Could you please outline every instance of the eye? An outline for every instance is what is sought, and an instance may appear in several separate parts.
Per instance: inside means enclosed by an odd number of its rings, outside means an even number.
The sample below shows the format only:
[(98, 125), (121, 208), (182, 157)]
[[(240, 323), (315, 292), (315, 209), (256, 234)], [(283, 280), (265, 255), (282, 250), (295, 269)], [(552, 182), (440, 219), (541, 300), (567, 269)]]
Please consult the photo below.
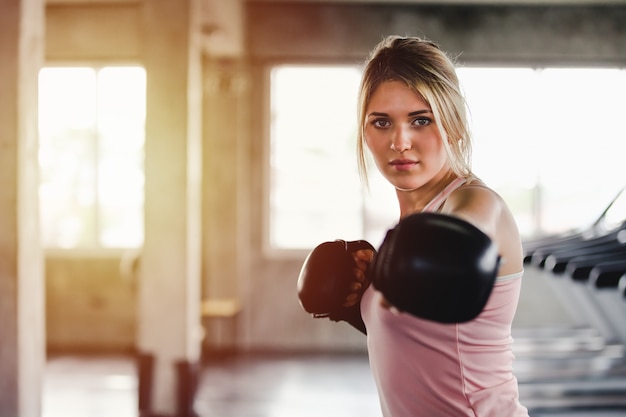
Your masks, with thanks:
[(425, 126), (429, 125), (432, 121), (430, 118), (426, 117), (418, 117), (413, 120), (412, 124), (418, 126)]
[(390, 123), (389, 120), (380, 118), (378, 119), (376, 119), (371, 122), (372, 125), (377, 128), (386, 128), (390, 127)]

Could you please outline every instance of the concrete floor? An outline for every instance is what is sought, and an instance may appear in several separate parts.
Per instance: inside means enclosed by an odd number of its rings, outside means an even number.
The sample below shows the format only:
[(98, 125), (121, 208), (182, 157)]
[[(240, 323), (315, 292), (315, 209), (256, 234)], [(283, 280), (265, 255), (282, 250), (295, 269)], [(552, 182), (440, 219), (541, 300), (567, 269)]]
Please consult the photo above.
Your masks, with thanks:
[[(201, 417), (381, 417), (375, 388), (370, 373), (367, 358), (363, 355), (242, 355), (209, 362), (203, 369), (194, 409)], [(137, 382), (133, 359), (128, 357), (92, 357), (61, 356), (49, 359), (45, 380), (43, 417), (137, 417)], [(577, 378), (578, 385), (572, 385), (574, 379), (563, 385), (554, 381), (537, 382), (528, 380), (519, 384), (522, 401), (531, 409), (531, 417), (589, 417), (593, 416), (612, 417), (626, 417), (626, 378), (606, 376), (600, 379)], [(555, 393), (559, 388), (579, 390), (577, 395), (565, 398)]]
[[(527, 312), (517, 316), (513, 326), (515, 369), (520, 385), (520, 400), (529, 408), (532, 417), (626, 417), (626, 327), (623, 320), (626, 313), (626, 303), (615, 291), (599, 292), (529, 267), (518, 311)], [(256, 354), (208, 358), (202, 370), (194, 409), (202, 417), (382, 417), (366, 354), (342, 355), (318, 354), (314, 355)], [(137, 417), (137, 378), (133, 357), (82, 357), (68, 355), (49, 357), (45, 378), (42, 417)]]

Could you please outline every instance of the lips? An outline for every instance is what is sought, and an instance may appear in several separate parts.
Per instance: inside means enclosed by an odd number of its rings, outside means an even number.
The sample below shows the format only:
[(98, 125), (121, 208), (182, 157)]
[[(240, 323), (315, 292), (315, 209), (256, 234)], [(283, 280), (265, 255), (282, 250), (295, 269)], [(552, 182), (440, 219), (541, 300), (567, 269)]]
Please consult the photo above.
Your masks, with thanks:
[(389, 162), (389, 164), (395, 169), (400, 171), (404, 171), (409, 170), (415, 166), (416, 164), (417, 166), (417, 161), (412, 160), (408, 159), (396, 159)]

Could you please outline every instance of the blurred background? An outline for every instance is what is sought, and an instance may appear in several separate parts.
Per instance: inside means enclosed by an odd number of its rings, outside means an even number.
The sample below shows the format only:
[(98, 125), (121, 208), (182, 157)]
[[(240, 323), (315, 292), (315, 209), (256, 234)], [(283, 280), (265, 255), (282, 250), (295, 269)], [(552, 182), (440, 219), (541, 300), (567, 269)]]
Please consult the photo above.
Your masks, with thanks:
[[(415, 0), (393, 1), (359, 0), (13, 0), (0, 3), (5, 44), (3, 49), (5, 92), (14, 84), (22, 88), (3, 99), (2, 120), (10, 120), (15, 109), (21, 118), (16, 128), (2, 131), (15, 153), (3, 153), (3, 226), (23, 238), (3, 240), (3, 256), (9, 266), (0, 275), (2, 304), (2, 364), (17, 363), (5, 374), (7, 387), (0, 417), (57, 416), (193, 415), (240, 416), (380, 416), (368, 367), (365, 338), (346, 325), (313, 319), (301, 310), (295, 292), (299, 270), (308, 251), (324, 240), (365, 238), (377, 246), (398, 217), (393, 190), (370, 168), (369, 189), (359, 179), (356, 166), (356, 95), (362, 64), (377, 41), (390, 34), (422, 36), (436, 42), (455, 59), (471, 116), (474, 139), (474, 171), (507, 201), (515, 215), (527, 249), (526, 277), (513, 330), (522, 400), (537, 415), (626, 415), (624, 278), (603, 286), (579, 279), (533, 252), (568, 235), (580, 242), (614, 233), (617, 247), (625, 243), (626, 195), (624, 100), (626, 93), (626, 1), (616, 0)], [(23, 406), (24, 374), (43, 387), (34, 406)], [(245, 384), (255, 374), (259, 382), (279, 377), (282, 390), (260, 391)], [(323, 410), (316, 399), (346, 389)], [(170, 370), (180, 361), (192, 367), (187, 375)], [(20, 339), (30, 319), (30, 342)], [(309, 408), (307, 412), (293, 404), (295, 397)], [(188, 381), (187, 394), (173, 394)]]

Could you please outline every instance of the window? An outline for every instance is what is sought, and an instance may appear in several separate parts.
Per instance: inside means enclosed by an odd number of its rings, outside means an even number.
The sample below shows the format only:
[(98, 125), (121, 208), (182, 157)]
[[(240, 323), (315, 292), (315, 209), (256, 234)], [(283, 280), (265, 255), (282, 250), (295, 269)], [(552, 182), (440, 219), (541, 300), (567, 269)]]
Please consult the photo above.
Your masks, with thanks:
[(145, 70), (140, 67), (108, 67), (98, 68), (76, 67), (49, 67), (41, 69), (39, 78), (40, 202), (42, 241), (46, 248), (138, 248), (143, 242), (143, 214), (144, 192), (143, 150), (145, 131)]
[[(353, 67), (278, 67), (272, 72), (271, 87), (271, 104), (272, 120), (270, 154), (270, 184), (269, 202), (270, 224), (269, 238), (271, 248), (300, 249), (311, 247), (312, 243), (340, 238), (352, 240), (364, 238), (364, 231), (375, 229), (382, 216), (393, 210), (383, 206), (382, 210), (370, 201), (372, 196), (363, 191), (358, 175), (355, 154), (356, 126), (356, 102), (360, 70)], [(374, 200), (383, 203), (394, 200), (383, 198)], [(380, 230), (385, 230), (390, 225), (383, 222)], [(383, 213), (377, 216), (377, 210)]]
[[(529, 237), (546, 233), (557, 233), (590, 225), (624, 186), (626, 179), (623, 159), (626, 149), (626, 128), (621, 124), (620, 101), (626, 94), (626, 71), (617, 69), (545, 68), (466, 68), (458, 70), (470, 110), (474, 144), (473, 164), (476, 174), (503, 196), (515, 214), (522, 236)], [(378, 175), (375, 168), (370, 170), (370, 192), (364, 189), (358, 177), (355, 159), (356, 123), (356, 98), (361, 69), (356, 67), (277, 66), (271, 72), (271, 119), (269, 173), (269, 245), (274, 249), (309, 249), (324, 240), (365, 238), (373, 243), (381, 241), (386, 230), (398, 220), (393, 191)]]
[(521, 231), (525, 236), (549, 233), (557, 233), (590, 225), (602, 212), (626, 182), (623, 156), (626, 149), (626, 129), (620, 121), (622, 111), (619, 98), (626, 94), (626, 70), (591, 68), (550, 68), (535, 70), (524, 68), (461, 68), (459, 72), (473, 117), (472, 125), (475, 146), (474, 165), (478, 174), (503, 195), (515, 213)]

